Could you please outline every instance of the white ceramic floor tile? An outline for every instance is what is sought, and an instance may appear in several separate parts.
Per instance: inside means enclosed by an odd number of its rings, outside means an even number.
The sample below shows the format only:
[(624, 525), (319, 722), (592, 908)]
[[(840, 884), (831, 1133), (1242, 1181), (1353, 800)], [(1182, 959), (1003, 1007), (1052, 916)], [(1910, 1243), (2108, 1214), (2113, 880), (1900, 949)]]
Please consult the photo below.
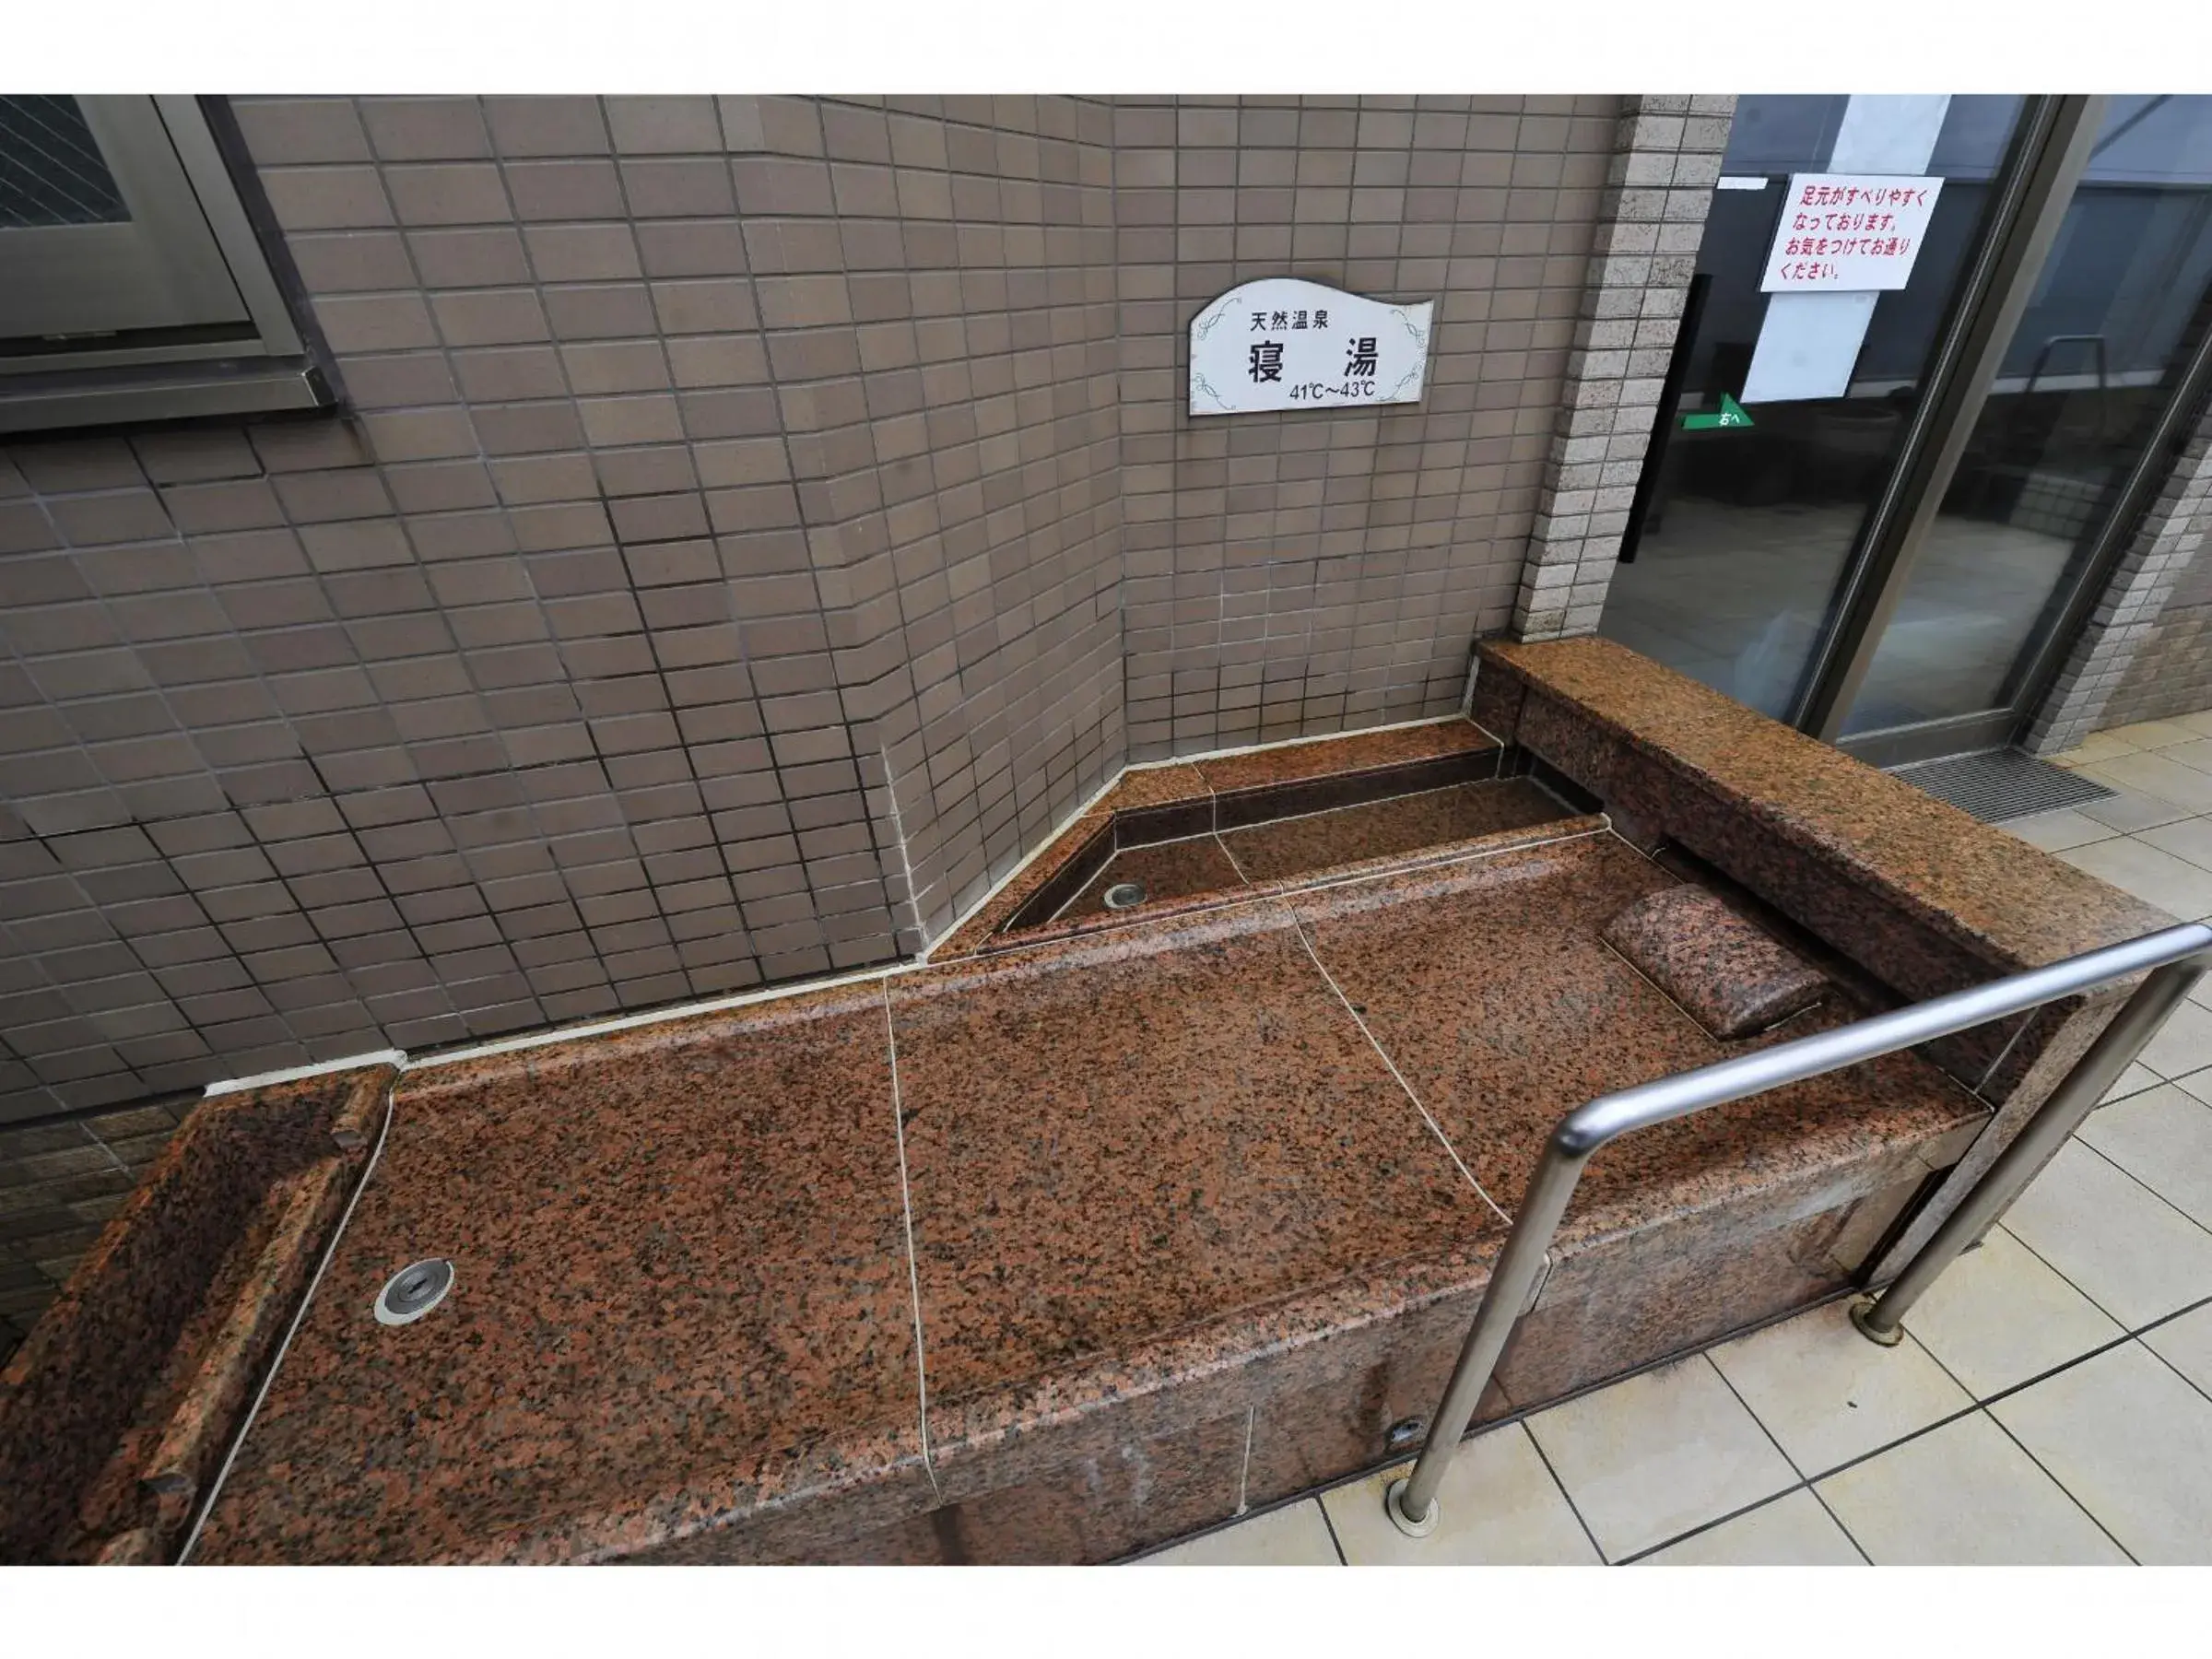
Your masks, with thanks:
[(1641, 1559), (1638, 1565), (1771, 1566), (1862, 1566), (1865, 1561), (1850, 1538), (1810, 1491), (1801, 1488)]
[(2132, 1555), (2145, 1563), (2212, 1565), (2212, 1402), (2141, 1344), (2132, 1342), (2087, 1359), (1988, 1408)]
[(2212, 812), (2212, 775), (2176, 762), (2157, 752), (2146, 751), (2105, 760), (2093, 770), (2104, 780), (2115, 780), (2126, 786), (2186, 807), (2193, 815)]
[(2036, 1565), (2067, 1563), (2124, 1564), (2126, 1558), (2064, 1488), (1985, 1415), (1978, 1411), (1881, 1453), (1818, 1484), (1820, 1496), (1875, 1565)]
[(1200, 1566), (1336, 1566), (1341, 1564), (1318, 1502), (1306, 1500), (1143, 1558), (1139, 1564)]
[(1815, 1477), (1972, 1405), (1973, 1401), (1912, 1337), (1894, 1348), (1881, 1347), (1859, 1335), (1848, 1318), (1849, 1303), (1838, 1300), (1711, 1350), (1710, 1358), (1803, 1474)]
[(2112, 733), (2096, 733), (2063, 755), (2051, 758), (2053, 763), (2072, 767), (2096, 764), (2103, 760), (2136, 751), (2139, 746), (2116, 738)]
[[(2103, 1099), (2107, 1102), (2121, 1100), (2159, 1085), (2161, 1080), (2157, 1074), (2138, 1063), (2131, 1063)], [(2212, 982), (2212, 975), (2198, 983)]]
[(2067, 849), (2057, 854), (2064, 861), (2185, 921), (2212, 913), (2212, 872), (2129, 836)]
[(2112, 797), (2081, 804), (2073, 810), (2121, 831), (2135, 831), (2195, 816), (2191, 809), (2129, 786), (2103, 775), (2098, 766), (2085, 765), (2077, 769), (2079, 775), (2101, 783), (2116, 792)]
[(2100, 734), (2117, 745), (2124, 745), (2139, 750), (2156, 750), (2190, 742), (2201, 735), (2190, 727), (2174, 721), (2155, 720), (2136, 723)]
[(2140, 1339), (2206, 1394), (2212, 1396), (2212, 1304), (2207, 1304), (2144, 1333)]
[(2212, 740), (2202, 736), (2194, 736), (2178, 743), (2157, 746), (2155, 752), (2164, 759), (2202, 771), (2212, 771)]
[(2097, 1112), (2077, 1130), (2077, 1136), (2204, 1226), (2212, 1228), (2212, 1106), (2172, 1085), (2165, 1085)]
[(1956, 1259), (1905, 1316), (1905, 1330), (1980, 1399), (2070, 1361), (2124, 1335), (2123, 1328), (2001, 1226), (1989, 1230), (1981, 1247)]
[(2179, 1078), (2212, 1065), (2212, 1009), (2186, 1001), (2175, 1008), (2139, 1056), (2140, 1063), (2165, 1079)]
[(2071, 1141), (2063, 1147), (2003, 1218), (2005, 1227), (2131, 1331), (2212, 1294), (2212, 1236), (2088, 1147)]
[(2122, 832), (2074, 810), (2062, 808), (2004, 823), (2001, 828), (2040, 848), (2054, 852), (2115, 837)]
[(2203, 817), (2195, 817), (2149, 828), (2135, 832), (2135, 838), (2203, 868), (2212, 868), (2212, 820)]
[(1711, 1364), (1700, 1357), (1625, 1381), (1535, 1416), (1526, 1425), (1608, 1559), (1617, 1560), (1787, 1488), (1796, 1481), (1790, 1465)]
[(2193, 984), (2188, 994), (2190, 1000), (2202, 1006), (2212, 1006), (2212, 974), (2200, 979)]
[(1483, 1434), (1461, 1446), (1437, 1493), (1441, 1512), (1436, 1528), (1426, 1539), (1412, 1539), (1397, 1530), (1383, 1510), (1388, 1485), (1411, 1472), (1410, 1463), (1323, 1495), (1322, 1500), (1350, 1565), (1598, 1565), (1601, 1559), (1524, 1429), (1516, 1423)]

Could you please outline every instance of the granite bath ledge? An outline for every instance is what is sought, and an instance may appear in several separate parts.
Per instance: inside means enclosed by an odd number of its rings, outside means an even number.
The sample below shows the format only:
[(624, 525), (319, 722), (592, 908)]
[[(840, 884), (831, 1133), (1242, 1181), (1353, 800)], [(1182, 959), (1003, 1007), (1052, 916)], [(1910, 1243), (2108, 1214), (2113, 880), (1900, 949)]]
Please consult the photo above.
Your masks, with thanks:
[[(1437, 1138), (1322, 972), (1359, 976), (1342, 929), (1400, 915), (1448, 972), (1459, 900), (1489, 906), (1492, 946), (1528, 931), (1503, 894), (1571, 918), (1674, 880), (1610, 836), (1583, 838), (1048, 945), (635, 1032), (437, 1068), (400, 1089), (388, 1148), (204, 1535), (199, 1559), (756, 1559), (833, 1558), (860, 1528), (889, 1529), (950, 1505), (974, 1550), (1011, 1497), (1112, 1447), (1185, 1436), (1242, 1412), (1263, 1466), (1312, 1470), (1284, 1440), (1290, 1400), (1337, 1404), (1306, 1436), (1346, 1466), (1383, 1454), (1383, 1394), (1401, 1414), (1426, 1410), (1482, 1288), (1506, 1223), (1483, 1193), (1507, 1194), (1548, 1125), (1549, 1094), (1492, 1122), (1430, 1099), (1460, 1156)], [(1853, 1130), (1853, 1095), (1740, 1113), (1722, 1140), (1647, 1148), (1631, 1192), (1599, 1182), (1563, 1251), (1658, 1230), (1911, 1157), (1982, 1109), (1905, 1056), (1896, 1099)], [(1593, 942), (1569, 967), (1629, 994), (1615, 1027), (1665, 1030), (1659, 1050), (1623, 1049), (1615, 1065), (1634, 1076), (1726, 1053)], [(395, 1334), (364, 1312), (382, 1277), (420, 1253), (452, 1254), (462, 1276), (449, 1307)], [(903, 1166), (929, 1393), (926, 1460), (899, 1197)], [(1546, 995), (1509, 948), (1500, 973)], [(1376, 998), (1366, 1015), (1382, 1031), (1394, 1009)], [(1571, 1349), (1552, 1368), (1606, 1361)], [(1551, 1092), (1603, 1081), (1562, 1075)]]
[(0, 1377), (0, 1561), (166, 1561), (178, 1547), (366, 1162), (394, 1072), (388, 1065), (205, 1100), (194, 1109)]
[[(1591, 814), (1004, 938), (1002, 947), (640, 1028), (428, 1066), (400, 1080), (385, 1147), (210, 1514), (194, 1560), (1102, 1559), (1385, 1459), (1390, 1424), (1431, 1408), (1546, 1133), (1560, 1113), (1595, 1095), (1855, 1017), (1889, 992), (1814, 954), (1832, 986), (1820, 1004), (1748, 1039), (1717, 1040), (1602, 940), (1609, 919), (1686, 881)], [(2029, 1083), (1983, 1100), (1913, 1053), (1727, 1106), (1611, 1147), (1593, 1163), (1485, 1415), (1528, 1406), (1864, 1280), (1939, 1179), (1954, 1185), (2080, 1036), (2078, 1019), (2031, 1055)], [(1583, 721), (1546, 759), (1604, 799), (1630, 747), (1565, 698), (1493, 673), (1487, 681)], [(457, 1262), (455, 1291), (426, 1319), (394, 1330), (369, 1312), (382, 1282), (425, 1254)], [(1117, 811), (1218, 814), (1203, 761), (1135, 772)], [(1464, 721), (1394, 739), (1515, 761)], [(1251, 786), (1301, 789), (1346, 776), (1302, 754)], [(159, 1559), (166, 1535), (141, 1521), (89, 1553)], [(1783, 934), (1754, 880), (1727, 903), (1744, 926)], [(264, 1305), (296, 1306), (300, 1281), (248, 1263)], [(242, 1300), (226, 1290), (191, 1318), (216, 1332)], [(2117, 918), (2131, 902), (2094, 882), (2077, 895)], [(1683, 762), (1680, 788), (1720, 801)]]
[(1608, 640), (1593, 637), (1535, 643), (1486, 642), (1481, 649), (1475, 715), (1512, 741), (1524, 692), (1563, 701), (1594, 727), (1734, 808), (1752, 813), (1791, 844), (1834, 862), (1890, 896), (1915, 919), (1962, 944), (1993, 967), (2007, 971), (2040, 966), (2169, 926), (2175, 919), (1998, 829)]

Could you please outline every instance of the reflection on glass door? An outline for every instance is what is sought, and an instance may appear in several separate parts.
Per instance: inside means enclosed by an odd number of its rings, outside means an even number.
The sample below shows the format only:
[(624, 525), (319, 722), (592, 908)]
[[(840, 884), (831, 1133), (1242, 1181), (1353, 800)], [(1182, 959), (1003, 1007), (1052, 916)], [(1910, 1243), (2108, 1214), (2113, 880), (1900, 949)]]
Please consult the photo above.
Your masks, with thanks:
[(1841, 729), (1847, 736), (2010, 708), (2045, 636), (2056, 626), (2087, 558), (2205, 329), (2212, 272), (2212, 97), (2112, 97), (2085, 171), (1970, 441)]
[[(1748, 97), (1741, 100), (1698, 260), (1700, 307), (1681, 352), (1679, 394), (1654, 445), (1641, 523), (1610, 588), (1601, 631), (1773, 715), (1787, 715), (1868, 507), (1891, 470), (1949, 300), (1983, 218), (1989, 182), (2004, 158), (2022, 100), (2010, 97)], [(1940, 189), (1905, 287), (1872, 295), (1770, 293), (1761, 290), (1793, 172), (1939, 177)], [(1823, 350), (1838, 366), (1826, 384), (1818, 357)]]

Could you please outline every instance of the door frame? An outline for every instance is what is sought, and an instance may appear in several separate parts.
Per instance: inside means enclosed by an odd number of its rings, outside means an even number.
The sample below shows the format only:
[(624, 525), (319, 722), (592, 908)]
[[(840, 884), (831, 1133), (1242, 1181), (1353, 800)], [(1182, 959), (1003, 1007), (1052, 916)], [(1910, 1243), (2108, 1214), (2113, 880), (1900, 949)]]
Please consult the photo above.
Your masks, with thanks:
[[(1927, 390), (1909, 422), (1898, 458), (1865, 518), (1791, 712), (1791, 724), (1868, 759), (1886, 750), (1912, 759), (2001, 745), (2018, 719), (2017, 711), (1991, 711), (1843, 739), (1841, 729), (1926, 542), (1927, 534), (1959, 466), (2091, 153), (2107, 104), (2100, 95), (2042, 95), (2025, 99), (1969, 269), (1956, 288), (1931, 359)], [(1987, 731), (2001, 724), (2005, 735), (1989, 739)]]

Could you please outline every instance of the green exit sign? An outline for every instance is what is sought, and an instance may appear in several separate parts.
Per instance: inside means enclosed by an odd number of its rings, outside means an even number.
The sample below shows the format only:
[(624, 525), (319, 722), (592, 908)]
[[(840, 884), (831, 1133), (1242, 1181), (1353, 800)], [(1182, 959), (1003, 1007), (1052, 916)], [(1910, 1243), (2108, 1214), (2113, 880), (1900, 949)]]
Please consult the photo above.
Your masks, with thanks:
[(1683, 429), (1702, 430), (1723, 428), (1749, 428), (1754, 424), (1747, 413), (1732, 396), (1723, 394), (1719, 412), (1689, 414), (1682, 418)]

